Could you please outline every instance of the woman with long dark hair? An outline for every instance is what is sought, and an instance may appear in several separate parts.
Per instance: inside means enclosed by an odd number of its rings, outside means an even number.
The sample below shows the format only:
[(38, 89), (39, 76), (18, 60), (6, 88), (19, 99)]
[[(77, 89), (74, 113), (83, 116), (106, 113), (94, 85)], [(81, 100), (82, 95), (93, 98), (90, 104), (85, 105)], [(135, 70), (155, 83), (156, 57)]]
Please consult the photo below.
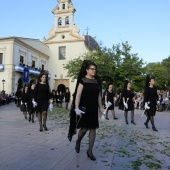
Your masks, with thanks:
[(70, 127), (68, 137), (70, 141), (71, 141), (73, 134), (74, 136), (75, 130), (76, 128), (80, 128), (79, 132), (78, 133), (78, 140), (77, 138), (75, 149), (78, 154), (80, 151), (80, 147), (82, 138), (83, 138), (88, 130), (89, 130), (89, 147), (87, 151), (87, 156), (92, 160), (97, 160), (94, 156), (92, 151), (95, 140), (96, 132), (96, 128), (99, 128), (98, 115), (98, 110), (101, 116), (102, 114), (102, 108), (101, 93), (102, 87), (101, 89), (101, 84), (97, 76), (96, 75), (97, 67), (95, 63), (91, 61), (87, 60), (85, 60), (82, 65), (77, 81), (75, 92), (73, 96), (73, 101), (70, 114)]
[(113, 104), (107, 109), (106, 114), (106, 119), (109, 120), (108, 115), (108, 111), (111, 110), (113, 117), (113, 119), (118, 119), (115, 115), (114, 106), (114, 102), (115, 92), (113, 90), (113, 85), (111, 84), (110, 83), (107, 87), (105, 94), (104, 92), (105, 96), (105, 105), (107, 105), (108, 101)]
[(144, 96), (144, 100), (146, 113), (147, 119), (145, 123), (143, 124), (147, 127), (145, 128), (149, 128), (148, 125), (149, 121), (150, 121), (152, 125), (152, 129), (155, 131), (158, 131), (155, 126), (154, 121), (154, 117), (156, 113), (156, 107), (158, 99), (157, 89), (155, 85), (154, 77), (149, 75), (147, 75), (146, 80), (145, 89)]
[(28, 121), (30, 122), (32, 119), (32, 123), (34, 123), (34, 117), (36, 110), (35, 109), (35, 105), (34, 107), (32, 102), (33, 102), (35, 87), (35, 82), (33, 81), (31, 81), (28, 89), (28, 104), (27, 105), (29, 117)]
[[(38, 130), (43, 131), (43, 127), (46, 131), (48, 130), (46, 125), (47, 117), (47, 112), (49, 105), (49, 100), (51, 97), (50, 88), (48, 82), (48, 74), (44, 72), (42, 72), (39, 76), (39, 78), (35, 88), (34, 99), (33, 99), (37, 104), (36, 110), (38, 113), (38, 117), (40, 128), (40, 129)], [(42, 123), (43, 121), (43, 125)]]
[(134, 121), (134, 93), (131, 88), (132, 87), (131, 82), (132, 81), (126, 80), (125, 81), (124, 88), (122, 93), (122, 97), (124, 108), (124, 112), (125, 120), (126, 124), (130, 124), (128, 122), (128, 111), (131, 111), (131, 123), (135, 125), (136, 123)]
[(68, 105), (70, 101), (70, 94), (69, 87), (66, 87), (65, 98), (66, 109), (68, 109)]

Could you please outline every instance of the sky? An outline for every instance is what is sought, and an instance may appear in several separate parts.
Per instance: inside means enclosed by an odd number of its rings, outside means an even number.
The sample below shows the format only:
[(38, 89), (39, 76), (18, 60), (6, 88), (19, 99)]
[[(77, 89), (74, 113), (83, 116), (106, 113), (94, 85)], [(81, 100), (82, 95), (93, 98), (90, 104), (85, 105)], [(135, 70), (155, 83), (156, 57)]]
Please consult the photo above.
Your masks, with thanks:
[[(147, 63), (154, 62), (160, 62), (170, 56), (170, 1), (168, 0), (160, 1), (162, 0), (91, 0), (71, 0), (76, 10), (74, 17), (74, 21), (80, 30), (80, 36), (84, 33), (85, 35), (87, 26), (89, 29), (88, 33), (98, 41), (108, 48), (111, 48), (113, 44), (118, 44), (127, 41), (132, 48), (130, 53), (138, 53), (138, 57), (143, 59), (143, 61)], [(5, 37), (14, 36), (21, 37), (38, 39), (42, 41), (44, 37), (48, 38), (48, 33), (54, 25), (54, 16), (51, 11), (58, 4), (58, 0), (31, 0), (27, 1), (21, 0), (0, 0), (1, 7), (0, 14), (0, 38)]]

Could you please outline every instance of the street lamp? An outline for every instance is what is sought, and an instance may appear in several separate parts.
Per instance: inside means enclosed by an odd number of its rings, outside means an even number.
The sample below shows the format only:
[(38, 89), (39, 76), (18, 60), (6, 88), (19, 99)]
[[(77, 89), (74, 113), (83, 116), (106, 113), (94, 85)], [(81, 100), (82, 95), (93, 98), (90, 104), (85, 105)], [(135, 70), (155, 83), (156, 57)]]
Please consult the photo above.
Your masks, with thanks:
[(4, 86), (5, 80), (4, 79), (2, 80), (3, 86), (3, 92), (4, 90)]

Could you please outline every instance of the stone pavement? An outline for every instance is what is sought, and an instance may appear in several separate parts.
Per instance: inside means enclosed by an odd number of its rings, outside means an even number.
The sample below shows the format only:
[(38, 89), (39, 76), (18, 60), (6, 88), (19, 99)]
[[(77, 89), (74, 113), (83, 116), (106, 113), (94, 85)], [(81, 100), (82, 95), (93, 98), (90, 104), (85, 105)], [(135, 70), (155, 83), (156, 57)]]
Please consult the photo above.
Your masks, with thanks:
[(155, 118), (155, 122), (156, 126), (159, 131), (155, 132), (151, 129), (146, 129), (143, 124), (146, 118), (144, 115), (141, 119), (142, 110), (135, 110), (135, 121), (137, 125), (130, 124), (130, 112), (129, 115), (129, 125), (126, 125), (124, 119), (122, 111), (115, 108), (116, 116), (120, 119), (116, 120), (112, 119), (111, 112), (109, 115), (110, 120), (106, 121), (100, 121), (100, 127), (97, 131), (96, 139), (93, 152), (97, 160), (92, 162), (88, 157), (87, 159), (86, 151), (88, 147), (88, 133), (82, 140), (81, 150), (78, 155), (75, 151), (75, 143), (77, 136), (74, 136), (72, 142), (69, 142), (67, 138), (68, 128), (68, 113), (63, 116), (63, 121), (56, 121), (49, 117), (47, 124), (49, 131), (39, 132), (39, 127), (37, 118), (35, 116), (35, 123), (31, 123), (24, 119), (23, 115), (17, 107), (12, 103), (8, 104), (10, 105), (0, 106), (0, 170), (106, 170), (139, 169), (143, 170), (152, 169), (170, 169), (170, 112), (158, 112)]

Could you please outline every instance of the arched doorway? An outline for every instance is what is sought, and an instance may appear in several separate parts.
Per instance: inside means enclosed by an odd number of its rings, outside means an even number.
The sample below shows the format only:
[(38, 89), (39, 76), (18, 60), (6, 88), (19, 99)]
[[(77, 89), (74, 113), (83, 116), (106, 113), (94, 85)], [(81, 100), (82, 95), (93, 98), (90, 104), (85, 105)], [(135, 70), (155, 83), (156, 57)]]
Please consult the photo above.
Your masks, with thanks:
[(57, 91), (60, 92), (65, 93), (65, 90), (66, 88), (64, 84), (59, 84), (57, 88)]

